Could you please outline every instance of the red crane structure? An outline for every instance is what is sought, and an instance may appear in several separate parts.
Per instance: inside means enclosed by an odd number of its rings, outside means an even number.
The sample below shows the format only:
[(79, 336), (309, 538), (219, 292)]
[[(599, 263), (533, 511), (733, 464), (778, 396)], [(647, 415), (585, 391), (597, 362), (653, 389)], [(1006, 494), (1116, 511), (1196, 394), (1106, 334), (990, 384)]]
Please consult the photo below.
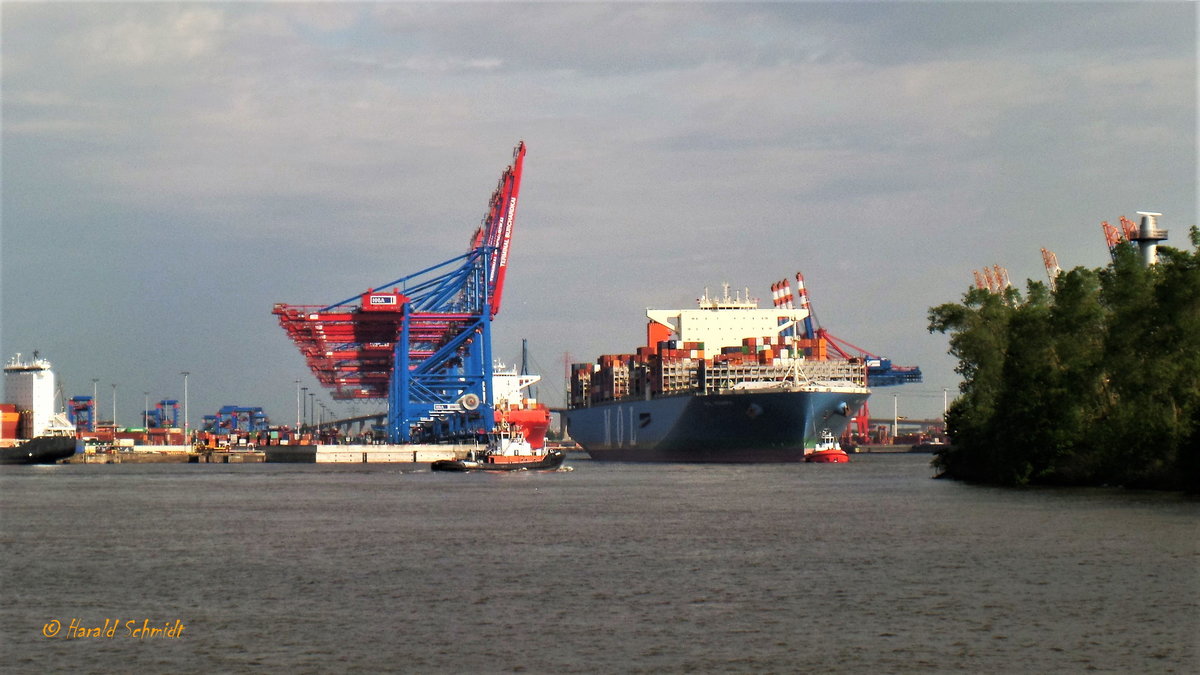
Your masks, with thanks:
[(1115, 256), (1115, 250), (1117, 245), (1125, 241), (1133, 241), (1137, 239), (1139, 234), (1139, 230), (1138, 225), (1124, 216), (1120, 216), (1119, 220), (1120, 226), (1119, 228), (1110, 224), (1106, 221), (1102, 221), (1101, 225), (1103, 230), (1107, 245), (1111, 256)]
[(1007, 269), (994, 264), (991, 268), (984, 266), (981, 273), (978, 269), (973, 271), (974, 281), (977, 288), (981, 290), (987, 290), (992, 293), (997, 294), (1003, 293), (1011, 284)]
[(1057, 276), (1063, 272), (1054, 253), (1042, 247), (1041, 252), (1045, 269), (1049, 280), (1049, 286), (1051, 291), (1056, 290)]
[[(922, 382), (923, 378), (919, 366), (894, 366), (891, 360), (877, 355), (833, 335), (816, 321), (803, 275), (796, 272), (797, 294), (793, 296), (789, 280), (785, 279), (772, 285), (775, 306), (792, 308), (794, 299), (798, 300), (801, 308), (808, 310), (808, 315), (803, 319), (802, 338), (817, 342), (815, 354), (823, 354), (830, 350), (846, 360), (857, 359), (867, 364), (867, 385), (879, 387)], [(853, 417), (851, 425), (846, 432), (864, 439), (869, 436), (869, 409), (866, 402)]]

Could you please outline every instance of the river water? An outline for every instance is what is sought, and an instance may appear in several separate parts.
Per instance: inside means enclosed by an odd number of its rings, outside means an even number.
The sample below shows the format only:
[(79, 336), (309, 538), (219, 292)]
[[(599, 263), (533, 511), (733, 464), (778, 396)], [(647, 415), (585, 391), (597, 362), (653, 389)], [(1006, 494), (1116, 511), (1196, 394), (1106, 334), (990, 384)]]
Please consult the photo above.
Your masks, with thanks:
[(1103, 489), (996, 489), (931, 479), (928, 455), (855, 455), (850, 465), (607, 465), (572, 456), (572, 472), (512, 475), (440, 474), (398, 465), (67, 465), (0, 469), (0, 549), (4, 567), (0, 605), (0, 662), (5, 672), (851, 672), (855, 673), (1200, 672), (1200, 502), (1176, 495)]

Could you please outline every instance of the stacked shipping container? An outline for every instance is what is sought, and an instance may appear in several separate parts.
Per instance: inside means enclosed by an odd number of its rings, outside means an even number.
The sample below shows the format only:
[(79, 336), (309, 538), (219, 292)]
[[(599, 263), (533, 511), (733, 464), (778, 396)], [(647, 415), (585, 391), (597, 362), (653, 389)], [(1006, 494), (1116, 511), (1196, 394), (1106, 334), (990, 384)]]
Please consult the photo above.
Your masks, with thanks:
[(725, 347), (710, 358), (706, 357), (704, 343), (663, 340), (650, 347), (639, 348), (635, 354), (603, 354), (595, 364), (575, 364), (571, 367), (570, 408), (588, 407), (601, 402), (631, 398), (650, 398), (663, 395), (733, 389), (739, 385), (795, 381), (799, 369), (809, 379), (853, 381), (861, 384), (865, 382), (865, 365), (860, 361), (829, 361), (827, 342), (823, 339), (801, 339), (786, 336), (773, 338), (744, 338), (741, 347)]
[(15, 404), (0, 404), (0, 439), (13, 439), (18, 438), (18, 429), (21, 416)]

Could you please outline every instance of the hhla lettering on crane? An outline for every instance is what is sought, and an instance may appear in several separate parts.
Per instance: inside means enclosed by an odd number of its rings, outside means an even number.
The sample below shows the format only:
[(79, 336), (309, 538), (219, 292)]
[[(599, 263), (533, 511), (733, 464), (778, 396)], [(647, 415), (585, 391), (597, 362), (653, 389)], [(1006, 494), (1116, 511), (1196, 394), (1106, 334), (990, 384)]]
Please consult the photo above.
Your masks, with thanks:
[[(502, 241), (499, 264), (500, 268), (507, 264), (508, 251), (511, 239), (506, 236)], [(506, 223), (511, 225), (516, 206), (516, 196), (510, 197), (509, 207), (506, 216)]]

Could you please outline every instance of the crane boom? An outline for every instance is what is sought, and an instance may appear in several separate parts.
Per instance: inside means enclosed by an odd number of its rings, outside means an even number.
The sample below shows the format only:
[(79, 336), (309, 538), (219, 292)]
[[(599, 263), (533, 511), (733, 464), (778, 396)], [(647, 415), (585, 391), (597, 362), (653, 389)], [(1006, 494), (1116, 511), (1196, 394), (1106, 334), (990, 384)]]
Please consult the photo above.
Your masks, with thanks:
[(1125, 236), (1122, 230), (1115, 227), (1106, 221), (1102, 221), (1101, 225), (1105, 236), (1106, 243), (1111, 255), (1115, 255), (1116, 246), (1121, 242), (1126, 240)]
[(489, 318), (494, 318), (500, 310), (507, 267), (513, 227), (516, 212), (526, 146), (522, 140), (513, 151), (514, 163), (505, 169), (489, 202), (489, 209), (480, 228), (476, 231), (472, 244), (473, 249), (485, 246), (490, 247), (487, 286), (491, 307)]
[(1050, 289), (1055, 290), (1057, 278), (1062, 271), (1055, 254), (1047, 249), (1042, 248), (1041, 251), (1044, 264), (1049, 281)]
[(1119, 219), (1123, 235), (1126, 240), (1132, 241), (1137, 239), (1139, 232), (1138, 224), (1130, 220), (1126, 217), (1122, 215)]

